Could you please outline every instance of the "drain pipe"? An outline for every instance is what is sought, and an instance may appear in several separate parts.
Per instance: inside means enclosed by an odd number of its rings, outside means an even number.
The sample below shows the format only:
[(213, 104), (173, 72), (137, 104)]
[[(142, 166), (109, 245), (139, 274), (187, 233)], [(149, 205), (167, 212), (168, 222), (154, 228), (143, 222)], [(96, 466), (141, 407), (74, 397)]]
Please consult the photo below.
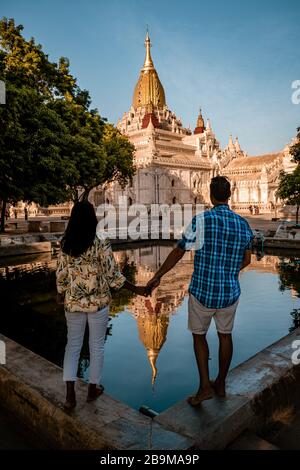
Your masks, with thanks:
[(153, 419), (154, 418), (160, 414), (154, 410), (153, 410), (149, 407), (145, 405), (143, 405), (139, 408), (139, 412)]

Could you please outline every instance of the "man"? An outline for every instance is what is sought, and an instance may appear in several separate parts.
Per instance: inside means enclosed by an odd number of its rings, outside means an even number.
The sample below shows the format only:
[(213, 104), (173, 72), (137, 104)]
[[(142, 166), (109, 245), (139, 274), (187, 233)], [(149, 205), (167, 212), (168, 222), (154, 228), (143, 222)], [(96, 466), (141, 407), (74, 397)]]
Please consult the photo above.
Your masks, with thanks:
[[(213, 177), (210, 186), (210, 197), (213, 205), (212, 209), (194, 217), (190, 226), (180, 241), (148, 284), (149, 288), (154, 289), (159, 285), (161, 277), (174, 267), (188, 249), (195, 248), (194, 269), (189, 289), (188, 320), (188, 327), (193, 334), (194, 350), (199, 373), (200, 383), (197, 393), (188, 399), (189, 404), (196, 407), (204, 400), (212, 398), (215, 392), (220, 398), (225, 396), (225, 384), (232, 357), (233, 349), (231, 332), (233, 328), (235, 314), (240, 296), (239, 271), (251, 263), (251, 245), (253, 234), (246, 220), (229, 209), (228, 203), (231, 193), (229, 181), (224, 176)], [(206, 336), (212, 318), (214, 318), (219, 338), (219, 372), (215, 382), (210, 382), (208, 365), (209, 351)]]

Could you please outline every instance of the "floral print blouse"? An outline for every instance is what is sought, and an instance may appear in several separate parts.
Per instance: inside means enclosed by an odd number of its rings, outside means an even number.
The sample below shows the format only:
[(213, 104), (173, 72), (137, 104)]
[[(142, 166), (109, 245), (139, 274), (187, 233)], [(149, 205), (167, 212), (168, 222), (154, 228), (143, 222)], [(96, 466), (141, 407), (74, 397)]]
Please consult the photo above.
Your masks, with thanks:
[(116, 262), (112, 251), (110, 242), (108, 238), (96, 236), (93, 245), (88, 250), (78, 257), (73, 257), (66, 254), (61, 250), (59, 254), (56, 273), (56, 281), (58, 293), (65, 294), (64, 306), (66, 311), (73, 312), (95, 312), (103, 308), (109, 304), (111, 300), (111, 289), (117, 289), (121, 288), (126, 279), (121, 273)]

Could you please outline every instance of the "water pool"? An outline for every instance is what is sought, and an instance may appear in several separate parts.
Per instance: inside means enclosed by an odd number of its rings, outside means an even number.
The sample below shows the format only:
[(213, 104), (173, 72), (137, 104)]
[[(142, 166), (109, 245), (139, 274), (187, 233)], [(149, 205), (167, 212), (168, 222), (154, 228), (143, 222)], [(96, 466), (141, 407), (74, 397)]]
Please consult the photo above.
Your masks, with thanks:
[[(191, 335), (187, 328), (187, 290), (192, 270), (192, 253), (187, 253), (173, 270), (164, 277), (159, 287), (150, 298), (136, 297), (124, 290), (114, 295), (106, 343), (103, 380), (107, 393), (125, 402), (135, 408), (146, 405), (160, 412), (195, 391), (197, 387), (197, 373), (193, 352)], [(66, 332), (63, 311), (55, 302), (55, 257), (46, 255), (0, 259), (0, 289), (1, 301), (0, 332), (51, 361), (61, 366), (66, 338)], [(253, 253), (251, 265), (241, 273), (242, 293), (235, 323), (232, 368), (286, 334), (299, 324), (300, 302), (300, 277), (299, 258), (276, 252), (259, 257)], [(166, 245), (154, 244), (147, 246), (138, 245), (115, 252), (115, 256), (129, 278), (139, 284), (146, 284), (173, 247)], [(207, 337), (210, 347), (210, 376), (215, 377), (217, 369), (217, 336), (213, 323)], [(87, 341), (85, 337), (78, 374), (86, 380), (89, 366)]]

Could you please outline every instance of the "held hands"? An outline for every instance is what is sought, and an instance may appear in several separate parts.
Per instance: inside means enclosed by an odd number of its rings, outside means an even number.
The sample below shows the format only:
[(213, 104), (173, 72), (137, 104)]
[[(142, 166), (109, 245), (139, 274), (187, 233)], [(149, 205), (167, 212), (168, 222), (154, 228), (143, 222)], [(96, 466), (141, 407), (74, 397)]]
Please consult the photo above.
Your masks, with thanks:
[(137, 295), (141, 295), (142, 296), (147, 297), (151, 295), (151, 290), (146, 286), (135, 286), (135, 288), (134, 290)]
[(155, 274), (148, 282), (146, 287), (151, 290), (149, 291), (152, 293), (153, 290), (159, 286), (160, 282), (160, 278), (155, 276)]
[(158, 286), (160, 283), (160, 278), (154, 276), (147, 284), (146, 286), (135, 286), (135, 293), (142, 296), (147, 297), (151, 295), (153, 290), (158, 287)]

